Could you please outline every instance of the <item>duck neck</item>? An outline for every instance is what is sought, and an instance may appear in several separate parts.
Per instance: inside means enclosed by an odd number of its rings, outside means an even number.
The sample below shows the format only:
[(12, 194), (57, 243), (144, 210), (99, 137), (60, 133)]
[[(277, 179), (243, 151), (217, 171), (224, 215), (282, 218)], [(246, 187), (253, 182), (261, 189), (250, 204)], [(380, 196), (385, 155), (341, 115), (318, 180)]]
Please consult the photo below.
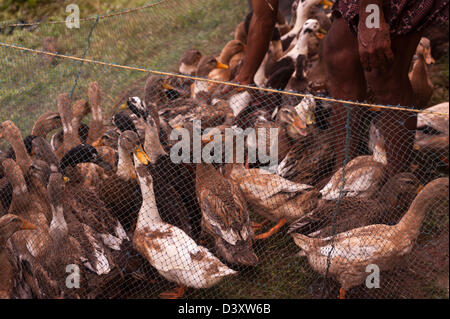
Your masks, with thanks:
[(27, 151), (21, 135), (19, 131), (17, 134), (15, 132), (14, 136), (10, 137), (6, 137), (8, 141), (12, 147), (14, 151), (16, 159), (15, 161), (20, 168), (25, 176), (28, 172), (30, 167), (31, 167), (32, 163), (31, 159)]
[(123, 147), (119, 146), (118, 151), (118, 156), (119, 156), (116, 175), (122, 179), (126, 180), (130, 180), (134, 175), (135, 173), (132, 160), (130, 153), (123, 149)]
[(159, 138), (157, 131), (153, 129), (148, 128), (148, 125), (145, 130), (145, 138), (144, 147), (146, 152), (152, 163), (156, 163), (156, 162), (159, 157), (167, 155), (167, 154), (161, 144)]
[(55, 112), (50, 112), (52, 113), (47, 113), (42, 116), (37, 120), (32, 129), (32, 131), (31, 135), (39, 136), (45, 139), (49, 133), (55, 129), (60, 128), (61, 126), (61, 122), (55, 120), (51, 121), (46, 119), (50, 116), (55, 116), (59, 113)]
[(289, 33), (292, 35), (297, 36), (302, 29), (302, 28), (304, 24), (308, 18), (309, 11), (312, 6), (307, 0), (303, 5), (299, 2), (296, 14), (296, 21), (294, 27)]
[(427, 66), (425, 60), (424, 56), (420, 53), (417, 60), (414, 64), (411, 73), (412, 74), (412, 78), (421, 79), (426, 79), (428, 83), (429, 79), (429, 74)]
[(414, 240), (418, 235), (426, 213), (432, 205), (436, 204), (437, 197), (436, 196), (437, 192), (431, 192), (425, 189), (417, 195), (406, 214), (405, 214), (397, 225), (399, 232), (403, 232), (408, 236), (410, 240)]
[(58, 206), (51, 205), (52, 213), (52, 219), (50, 225), (49, 231), (50, 235), (55, 242), (58, 243), (67, 238), (68, 234), (68, 226), (64, 216), (63, 206), (61, 205), (56, 205)]
[[(154, 223), (158, 223), (163, 222), (159, 214), (157, 207), (154, 193), (153, 184), (151, 178), (145, 176), (144, 174), (149, 174), (147, 167), (141, 166), (137, 169), (142, 170), (147, 170), (142, 174), (138, 174), (139, 180), (143, 201), (138, 216), (136, 227), (136, 231), (145, 229), (145, 228)], [(138, 161), (136, 157), (134, 161)]]
[(0, 252), (4, 247), (9, 238), (17, 231), (19, 230), (12, 226), (14, 224), (10, 223), (9, 224), (3, 225), (0, 224)]
[(294, 62), (300, 54), (301, 55), (307, 56), (308, 54), (308, 43), (310, 34), (308, 33), (304, 33), (306, 34), (301, 34), (297, 42), (294, 47), (286, 56), (286, 57), (290, 57)]

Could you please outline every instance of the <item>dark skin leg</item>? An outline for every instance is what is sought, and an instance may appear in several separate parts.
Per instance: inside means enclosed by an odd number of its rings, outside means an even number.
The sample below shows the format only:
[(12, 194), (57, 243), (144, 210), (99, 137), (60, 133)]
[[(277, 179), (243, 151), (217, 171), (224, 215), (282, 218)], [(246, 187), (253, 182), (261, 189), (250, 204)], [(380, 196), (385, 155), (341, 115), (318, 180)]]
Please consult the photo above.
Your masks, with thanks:
[[(350, 30), (346, 21), (338, 17), (333, 23), (324, 44), (324, 52), (327, 59), (326, 65), (329, 77), (329, 91), (334, 98), (361, 101), (365, 99), (366, 83), (374, 94), (375, 103), (381, 104), (410, 106), (415, 104), (413, 92), (408, 76), (408, 72), (412, 57), (422, 35), (417, 32), (391, 39), (391, 46), (394, 57), (393, 65), (387, 70), (383, 72), (374, 68), (369, 72), (364, 72), (359, 57), (357, 37)], [(383, 110), (377, 124), (384, 136), (388, 162), (388, 174), (392, 176), (399, 172), (408, 170), (411, 159), (416, 124), (417, 120), (414, 113), (387, 110)], [(346, 108), (339, 104), (334, 104), (332, 115), (332, 124), (335, 142), (336, 156), (335, 170), (342, 166), (345, 155), (345, 138)], [(357, 143), (361, 138), (358, 133), (362, 131), (357, 124), (362, 123), (364, 112), (364, 107), (352, 107), (351, 136), (349, 149), (350, 153), (349, 160), (354, 157)]]
[[(385, 72), (381, 72), (378, 70), (373, 70), (365, 74), (369, 86), (372, 90), (374, 94), (375, 100), (379, 104), (392, 105), (413, 106), (417, 104), (410, 81), (408, 77), (408, 72), (412, 58), (422, 35), (420, 31), (391, 39), (394, 56), (394, 62), (391, 69)], [(417, 117), (416, 113), (402, 111), (386, 110), (382, 110), (382, 114), (376, 123), (385, 139), (385, 146), (387, 154), (389, 176), (409, 170), (412, 157)]]
[[(361, 101), (366, 99), (366, 82), (364, 76), (364, 72), (359, 59), (358, 46), (357, 39), (351, 32), (346, 21), (342, 18), (337, 18), (333, 23), (324, 42), (324, 54), (328, 76), (328, 88), (331, 96), (337, 99), (342, 99), (356, 101)], [(347, 131), (345, 127), (347, 112), (346, 108), (342, 105), (337, 103), (333, 105), (330, 120), (330, 124), (332, 128), (329, 139), (334, 141), (334, 147), (336, 151), (335, 166), (334, 171), (342, 167), (345, 157), (345, 140)], [(349, 151), (352, 157), (358, 142), (358, 138), (357, 134), (361, 120), (364, 110), (358, 107), (351, 107), (351, 137), (349, 147)]]
[(243, 84), (249, 84), (253, 83), (253, 77), (262, 62), (264, 56), (268, 49), (277, 18), (278, 6), (278, 0), (252, 0), (252, 5), (254, 10), (249, 29), (249, 33), (247, 43), (247, 50), (241, 69), (236, 77), (234, 81)]

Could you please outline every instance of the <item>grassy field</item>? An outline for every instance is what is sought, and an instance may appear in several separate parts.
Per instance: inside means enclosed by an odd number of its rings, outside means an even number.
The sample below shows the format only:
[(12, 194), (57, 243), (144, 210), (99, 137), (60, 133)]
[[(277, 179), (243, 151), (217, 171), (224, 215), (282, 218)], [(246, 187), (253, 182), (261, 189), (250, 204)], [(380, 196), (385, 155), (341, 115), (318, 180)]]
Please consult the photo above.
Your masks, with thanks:
[[(165, 71), (175, 71), (179, 57), (188, 49), (197, 48), (204, 54), (217, 54), (226, 42), (233, 38), (234, 27), (245, 17), (248, 2), (240, 0), (187, 0), (179, 1), (169, 0), (156, 7), (125, 15), (100, 20), (96, 25), (94, 21), (82, 22), (80, 29), (68, 29), (63, 24), (51, 25), (44, 24), (31, 31), (27, 29), (15, 29), (11, 35), (0, 34), (0, 42), (8, 43), (36, 49), (42, 49), (42, 39), (47, 36), (56, 38), (59, 53), (81, 57), (86, 50), (86, 58), (126, 65)], [(91, 81), (99, 82), (103, 95), (103, 103), (106, 113), (114, 108), (121, 93), (134, 83), (143, 86), (140, 80), (144, 73), (57, 59), (50, 65), (46, 64), (40, 56), (11, 49), (0, 48), (0, 122), (11, 118), (25, 135), (29, 134), (33, 122), (44, 112), (56, 109), (56, 96), (62, 92), (71, 92), (77, 82), (73, 99), (86, 98), (87, 85)], [(312, 271), (305, 259), (294, 256), (299, 250), (284, 232), (271, 238), (257, 243), (256, 250), (261, 262), (256, 268), (242, 270), (235, 276), (210, 289), (189, 291), (187, 297), (242, 298), (302, 298), (320, 296), (321, 281), (319, 276)], [(40, 0), (35, 0), (20, 8), (9, 8), (0, 12), (1, 20), (14, 20), (20, 17), (27, 21), (37, 21), (44, 17), (51, 20), (62, 20), (66, 17), (64, 1), (57, 1), (45, 7)], [(104, 13), (142, 5), (148, 2), (143, 0), (121, 1), (78, 0), (82, 18)], [(433, 69), (433, 80), (437, 88), (430, 104), (448, 101), (448, 56), (440, 59)], [(425, 284), (430, 296), (442, 297), (442, 291), (436, 289), (432, 282)], [(335, 286), (330, 297), (336, 297), (337, 291)], [(90, 43), (88, 48), (88, 38), (91, 31)]]
[[(204, 54), (217, 54), (226, 42), (233, 38), (234, 27), (244, 18), (247, 8), (246, 4), (238, 0), (225, 1), (215, 0), (206, 2), (191, 0), (179, 2), (169, 0), (156, 7), (125, 15), (102, 19), (94, 26), (95, 21), (82, 22), (80, 29), (67, 29), (64, 24), (51, 25), (43, 24), (33, 31), (15, 29), (12, 35), (0, 34), (0, 41), (36, 49), (42, 49), (42, 38), (53, 37), (57, 39), (58, 53), (81, 57), (88, 46), (88, 36), (92, 29), (92, 34), (86, 56), (88, 58), (119, 64), (166, 71), (176, 71), (178, 59), (186, 49), (197, 48)], [(85, 98), (87, 85), (91, 81), (98, 81), (103, 91), (105, 109), (109, 110), (114, 105), (116, 97), (134, 81), (144, 75), (142, 72), (120, 70), (113, 68), (78, 63), (68, 60), (55, 59), (52, 65), (44, 64), (40, 56), (11, 49), (0, 48), (0, 57), (2, 64), (0, 71), (1, 103), (0, 119), (11, 119), (27, 134), (36, 118), (45, 111), (55, 109), (56, 98), (59, 93), (71, 91), (78, 75), (78, 84), (74, 92), (74, 98)], [(24, 112), (30, 115), (24, 117)]]

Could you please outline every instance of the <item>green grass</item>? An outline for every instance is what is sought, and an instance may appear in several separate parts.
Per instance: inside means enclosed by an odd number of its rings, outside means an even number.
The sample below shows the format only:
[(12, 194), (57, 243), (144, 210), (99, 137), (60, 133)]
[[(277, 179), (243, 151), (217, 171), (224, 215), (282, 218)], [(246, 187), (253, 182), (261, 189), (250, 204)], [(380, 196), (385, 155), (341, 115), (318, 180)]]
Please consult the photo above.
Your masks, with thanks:
[[(215, 0), (205, 2), (196, 0), (177, 1), (169, 0), (160, 5), (134, 13), (99, 20), (93, 31), (86, 57), (92, 59), (125, 65), (164, 71), (176, 71), (178, 60), (186, 49), (197, 48), (204, 54), (218, 54), (227, 41), (232, 39), (235, 26), (245, 17), (247, 5), (238, 0), (223, 1)], [(74, 99), (86, 98), (86, 89), (90, 81), (98, 81), (103, 91), (103, 105), (106, 113), (112, 109), (120, 92), (128, 88), (131, 83), (146, 74), (141, 72), (131, 71), (89, 64), (80, 65), (80, 63), (65, 59), (55, 59), (55, 65), (44, 65), (38, 55), (1, 47), (0, 52), (2, 63), (0, 70), (0, 120), (12, 119), (25, 135), (29, 133), (32, 125), (39, 115), (46, 111), (56, 109), (56, 96), (63, 92), (70, 92), (74, 85), (77, 74), (81, 69), (78, 85), (74, 92)], [(81, 57), (86, 49), (88, 36), (95, 21), (81, 22), (81, 29), (67, 29), (64, 24), (49, 25), (45, 23), (32, 32), (16, 29), (12, 35), (0, 34), (0, 41), (35, 49), (42, 49), (42, 39), (49, 36), (57, 38), (58, 53)], [(131, 1), (130, 6), (139, 4)]]
[(449, 101), (449, 57), (448, 53), (441, 57), (437, 62), (433, 69), (432, 74), (432, 80), (434, 87), (433, 95), (429, 103), (430, 106), (435, 105), (439, 103)]

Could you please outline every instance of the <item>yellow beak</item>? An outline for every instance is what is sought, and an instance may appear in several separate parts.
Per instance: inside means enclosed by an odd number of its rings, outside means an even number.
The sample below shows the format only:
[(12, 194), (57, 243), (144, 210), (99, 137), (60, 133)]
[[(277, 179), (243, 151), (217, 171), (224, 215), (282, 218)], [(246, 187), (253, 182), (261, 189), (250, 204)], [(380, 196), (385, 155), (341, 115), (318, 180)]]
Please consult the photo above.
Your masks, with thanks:
[(228, 65), (226, 65), (218, 61), (217, 63), (217, 67), (215, 68), (223, 69), (227, 69), (229, 68)]
[(124, 103), (118, 108), (121, 110), (127, 109), (128, 107), (129, 106), (125, 103)]
[(176, 90), (176, 88), (164, 81), (163, 86), (166, 90), (167, 89)]
[(65, 183), (70, 182), (70, 178), (69, 178), (66, 176), (64, 176), (63, 179)]
[(102, 140), (102, 138), (100, 138), (98, 139), (92, 143), (92, 146), (95, 147), (101, 146), (103, 145)]
[(333, 6), (333, 2), (332, 2), (328, 0), (322, 0), (321, 3), (324, 7), (324, 9), (327, 9)]
[(145, 165), (149, 165), (147, 164), (152, 162), (151, 161), (150, 159), (143, 149), (141, 145), (137, 146), (134, 152), (134, 153), (140, 162)]

